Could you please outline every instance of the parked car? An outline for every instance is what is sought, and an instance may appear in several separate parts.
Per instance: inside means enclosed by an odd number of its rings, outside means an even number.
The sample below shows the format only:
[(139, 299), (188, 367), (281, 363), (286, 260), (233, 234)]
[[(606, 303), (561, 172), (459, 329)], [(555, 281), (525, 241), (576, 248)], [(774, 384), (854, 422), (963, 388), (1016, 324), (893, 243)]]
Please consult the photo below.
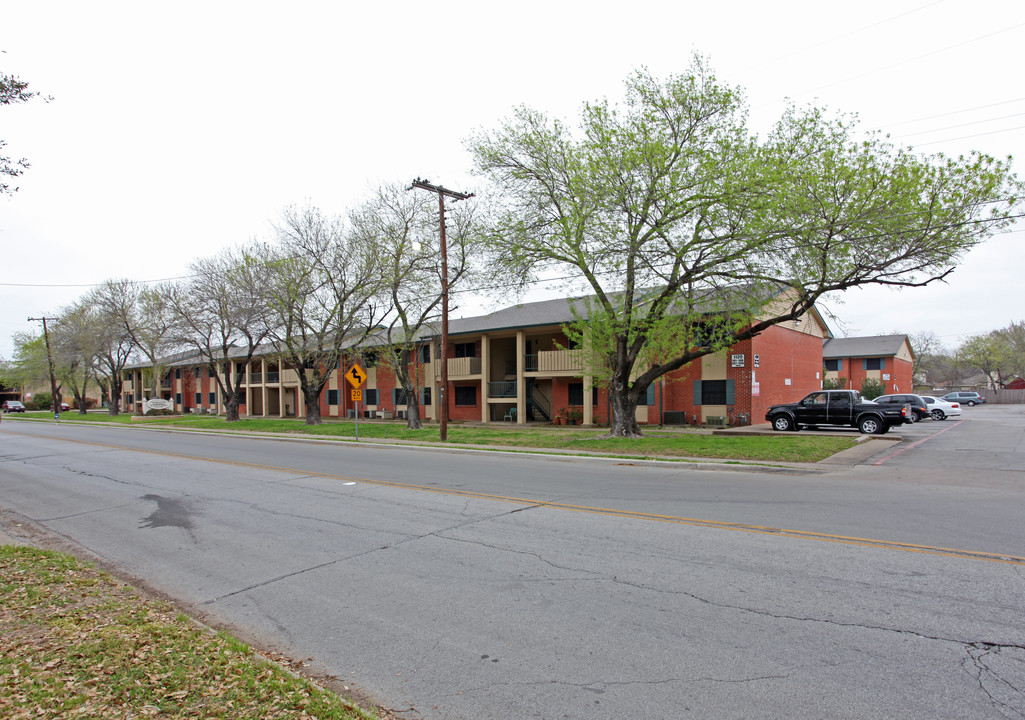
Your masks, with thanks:
[(930, 414), (934, 420), (943, 420), (949, 417), (956, 417), (961, 416), (962, 412), (959, 402), (952, 402), (939, 398), (933, 396), (923, 395), (922, 398), (927, 404), (930, 410)]
[(958, 391), (948, 393), (941, 398), (952, 402), (958, 402), (962, 405), (972, 406), (985, 403), (986, 399), (977, 392), (967, 391)]
[[(61, 412), (65, 412), (70, 411), (71, 408), (69, 404), (65, 402), (62, 402), (60, 408), (61, 406)], [(53, 405), (52, 407), (51, 405), (50, 412), (54, 411)]]
[(3, 402), (2, 409), (3, 413), (19, 412), (24, 413), (26, 410), (24, 404), (19, 401), (13, 400), (9, 400)]
[(864, 400), (857, 390), (825, 390), (809, 394), (799, 402), (773, 405), (767, 411), (765, 418), (775, 431), (795, 431), (805, 427), (811, 429), (820, 426), (842, 426), (858, 428), (863, 434), (884, 434), (893, 426), (898, 426), (911, 421), (909, 407), (905, 405), (888, 404), (883, 406)]
[(928, 405), (922, 397), (914, 394), (893, 394), (880, 396), (873, 400), (878, 404), (890, 405), (888, 404), (910, 405), (911, 409), (913, 422), (917, 422), (932, 415)]

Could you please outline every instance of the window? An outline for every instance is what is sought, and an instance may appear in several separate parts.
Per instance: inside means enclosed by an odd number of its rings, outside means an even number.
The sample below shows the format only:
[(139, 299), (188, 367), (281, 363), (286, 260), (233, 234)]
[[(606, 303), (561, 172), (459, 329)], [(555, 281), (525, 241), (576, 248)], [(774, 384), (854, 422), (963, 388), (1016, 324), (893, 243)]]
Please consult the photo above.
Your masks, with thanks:
[(476, 357), (476, 342), (470, 342), (468, 343), (456, 343), (454, 346), (454, 358), (460, 358), (468, 357), (471, 358)]
[(393, 405), (406, 405), (408, 404), (405, 390), (402, 388), (394, 388), (392, 391), (392, 401)]
[(842, 370), (842, 360), (838, 358), (834, 358), (832, 359), (824, 359), (824, 366), (825, 370), (830, 371), (838, 372)]
[(177, 368), (174, 375), (175, 379), (182, 379), (182, 372), (181, 368)]
[(863, 369), (868, 370), (879, 370), (883, 369), (883, 358), (867, 358), (863, 360), (864, 365)]
[(694, 381), (694, 405), (732, 405), (735, 401), (735, 380), (730, 379), (726, 380), (700, 380)]
[(583, 406), (583, 383), (569, 383), (568, 388), (568, 404), (572, 406)]
[(655, 403), (655, 382), (648, 385), (644, 398), (643, 396), (639, 401), (637, 405), (648, 406), (653, 406)]
[(477, 390), (476, 386), (455, 386), (455, 406), (476, 406), (477, 402)]
[(421, 390), (421, 398), (422, 404), (426, 406), (431, 405), (431, 387), (422, 387)]
[(379, 361), (379, 354), (377, 350), (372, 349), (370, 350), (365, 350), (362, 355), (362, 367), (367, 368), (372, 368), (377, 366)]
[(181, 393), (177, 393), (176, 392), (174, 401), (176, 405), (182, 405), (182, 395)]
[(327, 392), (327, 404), (330, 406), (335, 406), (339, 404), (339, 391), (336, 389), (329, 389)]
[(209, 400), (209, 405), (214, 406), (216, 405), (217, 401), (216, 396), (216, 392), (210, 392), (208, 396)]
[(430, 345), (422, 345), (419, 349), (419, 361), (424, 364), (431, 362), (431, 349)]
[[(583, 388), (583, 383), (569, 383), (568, 388), (568, 405), (573, 406), (582, 406), (584, 397)], [(597, 386), (592, 386), (591, 403), (591, 407), (597, 407), (598, 403), (598, 390)], [(652, 394), (652, 386), (649, 386), (649, 395)]]
[(133, 405), (134, 403), (134, 395), (132, 394), (128, 394), (127, 399), (127, 404), (129, 405)]
[(195, 395), (195, 404), (198, 406), (202, 404), (202, 393), (200, 392), (196, 392)]
[(379, 405), (379, 389), (365, 389), (364, 392), (364, 401), (366, 405)]

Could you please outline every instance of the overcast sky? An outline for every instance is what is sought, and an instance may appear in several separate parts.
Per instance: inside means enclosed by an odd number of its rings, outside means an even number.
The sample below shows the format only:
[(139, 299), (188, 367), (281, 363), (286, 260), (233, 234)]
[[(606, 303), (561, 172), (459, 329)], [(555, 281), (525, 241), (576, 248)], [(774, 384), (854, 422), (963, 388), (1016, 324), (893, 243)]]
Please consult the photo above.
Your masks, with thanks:
[[(19, 2), (5, 6), (0, 37), (0, 67), (53, 99), (0, 109), (0, 134), (7, 154), (32, 162), (14, 196), (0, 199), (0, 357), (12, 357), (11, 333), (40, 328), (27, 318), (53, 314), (108, 277), (153, 280), (183, 276), (189, 261), (254, 237), (269, 238), (270, 225), (287, 205), (311, 202), (327, 212), (344, 212), (380, 182), (408, 182), (419, 176), (458, 190), (475, 189), (464, 141), (474, 129), (495, 127), (521, 103), (573, 121), (583, 100), (621, 98), (623, 78), (642, 65), (658, 75), (686, 71), (693, 51), (707, 55), (721, 80), (747, 90), (753, 130), (764, 134), (788, 99), (860, 114), (863, 128), (887, 131), (895, 142), (924, 152), (954, 155), (976, 149), (998, 157), (1025, 156), (1025, 3), (1020, 0), (863, 0), (857, 3), (805, 2), (527, 2), (212, 2), (97, 2)], [(920, 289), (854, 291), (824, 307), (840, 318), (830, 324), (836, 336), (934, 331), (946, 345), (1025, 319), (1022, 284), (1025, 250), (1021, 224), (974, 250), (947, 283)], [(486, 299), (462, 296), (456, 317), (493, 310)], [(541, 285), (523, 300), (552, 297)]]

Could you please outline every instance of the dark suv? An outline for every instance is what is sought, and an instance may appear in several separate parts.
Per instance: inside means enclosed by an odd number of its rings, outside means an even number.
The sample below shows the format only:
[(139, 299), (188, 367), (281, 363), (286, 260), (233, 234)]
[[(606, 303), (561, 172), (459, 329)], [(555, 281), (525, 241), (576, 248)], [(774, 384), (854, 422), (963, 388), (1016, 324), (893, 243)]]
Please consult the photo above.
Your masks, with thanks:
[(986, 399), (977, 392), (965, 391), (950, 392), (941, 398), (951, 402), (958, 402), (964, 405), (972, 406), (985, 403)]
[(913, 421), (917, 422), (925, 418), (931, 417), (931, 412), (926, 402), (920, 396), (912, 394), (892, 394), (878, 397), (872, 401), (878, 404), (887, 404), (910, 405)]

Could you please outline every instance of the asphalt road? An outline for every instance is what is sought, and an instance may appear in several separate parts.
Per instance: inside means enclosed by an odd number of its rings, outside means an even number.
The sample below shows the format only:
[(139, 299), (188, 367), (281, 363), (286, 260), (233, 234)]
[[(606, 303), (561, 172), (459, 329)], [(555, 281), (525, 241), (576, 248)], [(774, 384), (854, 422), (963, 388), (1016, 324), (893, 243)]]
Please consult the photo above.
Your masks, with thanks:
[(212, 623), (227, 625), (270, 648), (313, 660), (312, 667), (361, 688), (406, 717), (436, 718), (996, 718), (1025, 717), (1025, 625), (1022, 620), (1025, 555), (1025, 415), (1020, 407), (985, 406), (966, 410), (966, 422), (922, 423), (904, 430), (908, 440), (855, 467), (697, 469), (683, 465), (327, 444), (6, 421), (0, 425), (0, 506), (17, 516), (176, 598)]

